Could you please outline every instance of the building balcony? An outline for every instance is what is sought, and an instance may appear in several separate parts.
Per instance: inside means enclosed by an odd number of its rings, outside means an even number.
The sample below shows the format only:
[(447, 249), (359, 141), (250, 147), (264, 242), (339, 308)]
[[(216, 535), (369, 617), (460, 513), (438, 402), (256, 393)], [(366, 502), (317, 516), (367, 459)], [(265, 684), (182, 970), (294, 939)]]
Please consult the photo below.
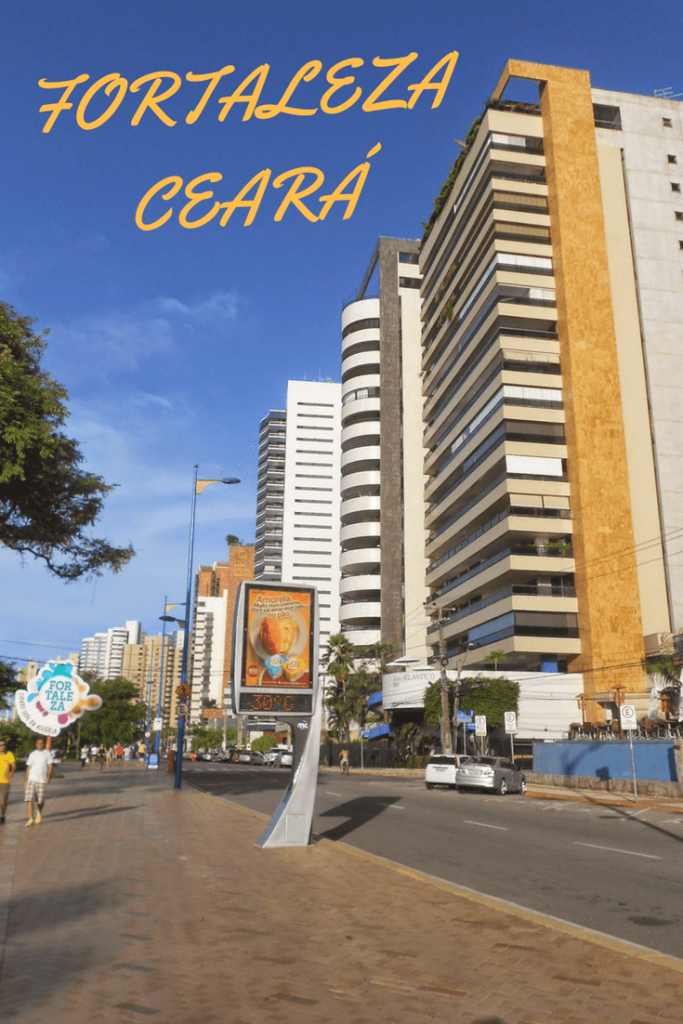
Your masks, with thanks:
[(366, 396), (351, 392), (342, 408), (342, 433), (350, 425), (361, 421), (366, 418), (371, 421), (379, 419), (381, 406), (379, 394)]
[(354, 423), (344, 428), (341, 434), (341, 443), (342, 451), (345, 452), (353, 448), (366, 445), (378, 445), (380, 436), (380, 424), (379, 419), (373, 419), (365, 422)]
[(362, 629), (350, 627), (351, 628), (343, 628), (342, 631), (346, 639), (356, 648), (361, 649), (370, 647), (381, 642), (381, 630), (379, 627), (373, 628), (364, 628)]
[(349, 475), (350, 473), (363, 472), (370, 470), (379, 470), (380, 466), (380, 447), (367, 444), (342, 452), (340, 463), (342, 475)]
[(354, 473), (342, 478), (341, 485), (341, 496), (343, 500), (364, 496), (379, 496), (380, 491), (381, 477), (379, 471), (369, 471), (365, 472)]
[(340, 623), (345, 627), (351, 626), (358, 628), (379, 628), (381, 621), (381, 603), (361, 601), (347, 604), (342, 604), (339, 615)]
[(344, 550), (349, 550), (353, 548), (368, 546), (368, 542), (373, 538), (378, 543), (381, 535), (381, 525), (379, 521), (374, 522), (366, 522), (356, 523), (342, 527), (340, 533), (340, 541)]
[[(363, 597), (369, 600), (378, 600), (381, 593), (381, 576), (378, 574), (355, 575), (343, 577), (340, 582), (340, 597), (350, 600)], [(373, 595), (377, 595), (376, 599)]]
[(367, 496), (350, 498), (342, 501), (341, 506), (340, 514), (343, 527), (349, 525), (364, 522), (371, 516), (379, 516), (381, 503), (379, 495), (375, 496)]
[(348, 381), (362, 375), (379, 375), (380, 371), (380, 356), (379, 347), (374, 348), (361, 351), (342, 359), (342, 383), (344, 384)]
[(360, 574), (366, 574), (371, 573), (379, 567), (381, 563), (381, 552), (379, 547), (369, 547), (359, 548), (348, 551), (343, 551), (340, 557), (340, 566), (343, 573)]

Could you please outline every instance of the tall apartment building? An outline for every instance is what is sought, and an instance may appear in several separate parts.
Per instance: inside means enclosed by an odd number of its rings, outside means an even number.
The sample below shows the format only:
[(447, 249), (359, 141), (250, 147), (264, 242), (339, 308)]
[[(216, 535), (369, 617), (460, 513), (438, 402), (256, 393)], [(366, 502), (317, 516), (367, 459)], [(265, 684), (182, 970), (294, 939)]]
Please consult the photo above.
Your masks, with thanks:
[(272, 411), (261, 421), (260, 432), (256, 533), (255, 579), (315, 586), (318, 592), (320, 612), (320, 637), (319, 652), (321, 659), (330, 637), (339, 631), (339, 578), (340, 429), (341, 385), (333, 382), (288, 381), (286, 411)]
[[(181, 681), (182, 655), (184, 640), (184, 631), (180, 630), (165, 635), (147, 636), (139, 643), (125, 645), (123, 653), (122, 676), (137, 686), (142, 701), (150, 703), (150, 718), (155, 718), (158, 707), (160, 682), (162, 688), (161, 692), (162, 722), (163, 726), (175, 726), (177, 722), (176, 708), (178, 701), (176, 690)], [(161, 663), (162, 651), (163, 640), (163, 668)]]
[(311, 585), (317, 588), (319, 604), (320, 640), (319, 649), (321, 658), (331, 636), (339, 632), (340, 540), (340, 439), (341, 385), (333, 382), (289, 381), (287, 393), (282, 560), (282, 581), (302, 585)]
[(215, 701), (215, 708), (222, 709), (231, 704), (232, 627), (237, 593), (240, 582), (254, 578), (254, 547), (250, 545), (230, 544), (229, 562), (216, 562), (211, 567), (203, 566), (199, 568), (196, 579), (189, 677), (191, 686), (190, 720), (194, 723), (202, 722), (205, 701)]
[[(661, 637), (683, 628), (681, 534), (683, 530), (680, 325), (683, 320), (683, 140), (680, 102), (594, 90), (586, 72), (510, 61), (453, 172), (453, 185), (429, 232), (421, 254), (425, 418), (428, 581), (434, 610), (431, 643), (443, 628), (449, 656), (470, 646), (467, 666), (486, 667), (485, 656), (495, 649), (506, 651), (505, 668), (583, 671), (586, 692), (603, 704), (616, 685), (633, 695), (645, 690), (644, 657), (659, 650)], [(538, 104), (515, 101), (516, 79), (539, 82)]]
[(283, 524), (285, 454), (286, 416), (285, 410), (271, 410), (260, 422), (255, 547), (254, 578), (269, 581), (281, 580)]
[(126, 644), (137, 644), (141, 637), (141, 625), (139, 621), (129, 620), (124, 627), (114, 627), (88, 638), (83, 638), (79, 662), (79, 672), (87, 671), (93, 673), (103, 680), (109, 680), (120, 676), (122, 672), (124, 648)]
[(352, 644), (362, 647), (381, 641), (395, 644), (399, 652), (425, 659), (426, 584), (421, 376), (419, 243), (415, 240), (380, 238), (355, 299), (344, 307), (342, 315), (341, 544), (341, 628)]

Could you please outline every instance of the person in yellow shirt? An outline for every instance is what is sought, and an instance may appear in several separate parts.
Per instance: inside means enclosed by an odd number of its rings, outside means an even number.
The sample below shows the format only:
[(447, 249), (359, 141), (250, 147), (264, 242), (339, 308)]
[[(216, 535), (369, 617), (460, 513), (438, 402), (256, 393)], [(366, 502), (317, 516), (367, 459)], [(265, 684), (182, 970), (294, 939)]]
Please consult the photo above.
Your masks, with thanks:
[(16, 762), (13, 754), (7, 750), (7, 744), (5, 740), (0, 740), (0, 825), (4, 824), (11, 780), (16, 769)]

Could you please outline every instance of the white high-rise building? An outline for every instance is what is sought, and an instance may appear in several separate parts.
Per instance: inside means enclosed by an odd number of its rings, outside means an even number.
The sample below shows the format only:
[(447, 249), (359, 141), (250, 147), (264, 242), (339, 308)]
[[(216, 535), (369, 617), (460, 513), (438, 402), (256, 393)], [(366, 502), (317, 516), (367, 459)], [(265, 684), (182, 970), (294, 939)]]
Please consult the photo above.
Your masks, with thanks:
[(320, 620), (320, 653), (324, 652), (330, 636), (339, 631), (340, 535), (340, 482), (341, 384), (330, 382), (289, 381), (287, 395), (287, 423), (285, 449), (285, 475), (282, 550), (282, 581), (295, 584), (316, 586), (318, 592)]
[(124, 647), (128, 644), (138, 644), (141, 639), (141, 625), (139, 621), (131, 620), (126, 622), (125, 627), (112, 627), (105, 632), (97, 633), (92, 637), (83, 638), (79, 662), (80, 670), (94, 673), (99, 679), (108, 680), (121, 676), (123, 663)]
[(398, 654), (423, 660), (427, 657), (425, 601), (427, 597), (424, 510), (424, 451), (422, 423), (419, 242), (417, 240), (380, 238), (355, 299), (346, 305), (342, 314), (341, 547), (341, 629), (352, 644), (361, 648), (380, 642), (394, 644)]

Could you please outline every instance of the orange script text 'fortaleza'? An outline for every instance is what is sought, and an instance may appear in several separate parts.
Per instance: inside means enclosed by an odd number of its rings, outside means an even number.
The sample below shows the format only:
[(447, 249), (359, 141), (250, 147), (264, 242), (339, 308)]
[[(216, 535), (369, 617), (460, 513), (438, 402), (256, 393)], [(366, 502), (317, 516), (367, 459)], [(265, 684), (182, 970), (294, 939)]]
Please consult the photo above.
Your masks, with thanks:
[[(345, 69), (358, 69), (366, 62), (361, 58), (349, 58), (330, 67), (325, 76), (329, 85), (316, 107), (293, 106), (294, 94), (300, 87), (316, 78), (324, 68), (319, 60), (308, 61), (295, 73), (277, 103), (259, 103), (271, 66), (263, 63), (246, 76), (231, 94), (217, 99), (219, 122), (223, 122), (236, 104), (242, 104), (242, 120), (269, 120), (281, 114), (310, 117), (318, 112), (337, 115), (353, 107), (364, 94), (354, 75), (338, 76)], [(143, 75), (131, 83), (117, 72), (100, 77), (81, 95), (75, 110), (76, 124), (86, 132), (101, 127), (119, 110), (128, 92), (135, 93), (148, 86), (134, 112), (130, 125), (137, 128), (147, 110), (169, 128), (178, 123), (162, 105), (173, 98), (184, 82), (176, 72), (160, 71)], [(346, 203), (343, 219), (348, 219), (354, 212), (370, 168), (368, 160), (382, 148), (379, 143), (367, 153), (366, 161), (347, 174), (335, 189), (317, 200), (323, 205), (316, 213), (302, 201), (322, 186), (326, 175), (317, 167), (301, 166), (277, 175), (271, 183), (275, 190), (292, 181), (273, 218), (280, 222), (290, 205), (311, 222), (323, 221), (336, 202)], [(439, 60), (417, 83), (406, 86), (403, 99), (395, 82), (418, 57), (416, 51), (400, 58), (373, 58), (374, 67), (389, 69), (362, 103), (362, 111), (371, 113), (399, 109), (412, 110), (423, 93), (431, 94), (433, 110), (442, 102), (458, 58), (458, 51), (452, 51)], [(219, 223), (224, 228), (237, 208), (246, 208), (245, 226), (252, 224), (272, 175), (268, 167), (255, 174), (232, 199), (192, 213), (199, 204), (213, 200), (213, 190), (196, 191), (202, 183), (222, 181), (220, 172), (207, 172), (192, 179), (183, 189), (187, 201), (178, 212), (178, 223), (188, 230), (206, 225), (222, 211)], [(140, 201), (135, 212), (135, 223), (142, 231), (155, 231), (173, 217), (173, 207), (150, 214), (147, 206), (160, 206), (159, 198), (168, 202), (183, 188), (184, 179), (172, 174), (151, 185)], [(40, 106), (40, 112), (49, 114), (42, 131), (48, 135), (62, 112), (72, 110), (76, 101), (75, 90), (91, 78), (87, 73), (66, 81), (39, 80), (40, 88), (62, 90), (57, 101)], [(219, 83), (236, 69), (228, 64), (217, 72), (185, 74), (189, 83), (205, 83), (200, 99), (185, 116), (185, 123), (193, 125), (205, 111)]]

